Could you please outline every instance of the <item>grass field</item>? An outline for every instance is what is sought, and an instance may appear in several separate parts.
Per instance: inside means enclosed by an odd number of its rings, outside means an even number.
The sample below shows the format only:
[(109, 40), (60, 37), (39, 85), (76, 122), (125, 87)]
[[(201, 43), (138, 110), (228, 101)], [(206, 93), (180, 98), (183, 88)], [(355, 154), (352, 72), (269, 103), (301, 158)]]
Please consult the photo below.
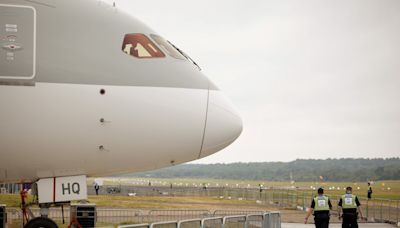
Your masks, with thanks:
[[(331, 195), (343, 195), (345, 186), (352, 186), (355, 194), (361, 197), (366, 197), (367, 189), (367, 183), (327, 182), (298, 182), (294, 183), (286, 182), (250, 181), (234, 180), (202, 179), (166, 179), (144, 178), (102, 178), (107, 185), (148, 185), (150, 181), (152, 186), (171, 186), (169, 185), (184, 187), (202, 187), (204, 184), (210, 187), (259, 188), (260, 184), (266, 187), (288, 187), (292, 189), (300, 188), (307, 192), (315, 192), (314, 188), (317, 188), (321, 186), (325, 189), (325, 193)], [(209, 197), (173, 197), (169, 196), (149, 197), (139, 196), (141, 197), (134, 197), (133, 201), (131, 197), (123, 196), (89, 196), (90, 201), (100, 206), (140, 208), (179, 208), (184, 204), (189, 208), (199, 208), (202, 204), (209, 205), (233, 206), (235, 205), (250, 206), (254, 205), (254, 202), (244, 201), (233, 199), (228, 200)], [(379, 181), (372, 184), (373, 192), (373, 198), (391, 199), (400, 200), (400, 181)], [(5, 204), (11, 207), (17, 207), (21, 204), (19, 195), (0, 195), (0, 204)], [(87, 183), (91, 185), (95, 179), (89, 178)]]
[(114, 196), (90, 196), (89, 201), (99, 206), (110, 207), (120, 207), (142, 209), (206, 209), (208, 210), (213, 208), (217, 209), (226, 208), (233, 208), (237, 207), (244, 208), (248, 208), (261, 207), (253, 201), (247, 201), (235, 199), (224, 199), (209, 197), (170, 197), (162, 196), (158, 197), (154, 196), (141, 196), (132, 198), (127, 196)]
[[(261, 206), (252, 201), (248, 201), (235, 199), (224, 199), (209, 197), (170, 197), (162, 196), (158, 197), (152, 196), (141, 196), (135, 197), (112, 195), (103, 195), (99, 196), (89, 196), (88, 200), (100, 207), (117, 208), (131, 208), (148, 210), (149, 209), (183, 209), (181, 208), (190, 209), (207, 209), (214, 208), (218, 209), (225, 208), (233, 208), (237, 207), (244, 208), (256, 208)], [(19, 195), (13, 194), (6, 194), (4, 195), (0, 195), (0, 204), (5, 204), (9, 207), (20, 207), (20, 200)]]
[[(345, 193), (344, 188), (350, 185), (353, 189), (353, 193), (361, 197), (367, 197), (367, 183), (353, 182), (297, 182), (293, 183), (289, 182), (265, 181), (258, 181), (230, 180), (208, 179), (172, 179), (150, 178), (101, 178), (104, 180), (104, 184), (109, 185), (148, 185), (149, 181), (153, 186), (169, 186), (171, 185), (181, 187), (201, 187), (206, 184), (209, 187), (220, 187), (243, 188), (259, 188), (259, 184), (265, 187), (279, 188), (286, 187), (284, 188), (294, 189), (299, 188), (305, 191), (315, 191), (319, 187), (323, 187), (326, 194), (335, 195), (341, 195)], [(400, 180), (393, 181), (392, 179), (388, 181), (377, 181), (372, 184), (373, 194), (373, 198), (391, 199), (400, 200)], [(93, 183), (94, 179), (92, 178), (87, 180), (89, 185)]]

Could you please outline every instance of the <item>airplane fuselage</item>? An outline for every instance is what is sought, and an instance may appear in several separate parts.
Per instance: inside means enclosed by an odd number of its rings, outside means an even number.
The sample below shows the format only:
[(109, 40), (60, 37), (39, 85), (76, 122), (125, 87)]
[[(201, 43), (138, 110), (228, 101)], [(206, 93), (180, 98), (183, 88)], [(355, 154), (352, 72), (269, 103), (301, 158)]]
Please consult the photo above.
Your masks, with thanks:
[[(81, 175), (96, 176), (153, 169), (174, 165), (204, 157), (216, 152), (232, 143), (239, 135), (242, 129), (241, 119), (223, 93), (190, 61), (172, 57), (150, 37), (156, 33), (129, 15), (111, 6), (95, 0), (44, 1), (0, 0), (0, 59), (0, 182), (11, 181), (31, 181), (47, 177)], [(145, 36), (164, 53), (164, 57), (140, 58), (130, 55), (130, 46), (122, 48), (124, 38), (128, 34), (140, 34)], [(20, 49), (10, 50), (11, 45), (19, 45)]]

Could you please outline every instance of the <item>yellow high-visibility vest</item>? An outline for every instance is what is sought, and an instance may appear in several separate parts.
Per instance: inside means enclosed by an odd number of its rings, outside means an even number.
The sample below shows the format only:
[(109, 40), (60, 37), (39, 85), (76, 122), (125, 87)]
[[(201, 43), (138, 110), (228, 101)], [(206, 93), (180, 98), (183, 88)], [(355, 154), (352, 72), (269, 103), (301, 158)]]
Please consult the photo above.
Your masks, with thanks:
[(351, 194), (346, 194), (342, 196), (342, 208), (345, 209), (353, 209), (357, 208), (356, 200), (356, 196)]
[(315, 205), (314, 210), (315, 211), (328, 211), (330, 210), (329, 205), (329, 201), (328, 197), (324, 196), (318, 196), (314, 198)]

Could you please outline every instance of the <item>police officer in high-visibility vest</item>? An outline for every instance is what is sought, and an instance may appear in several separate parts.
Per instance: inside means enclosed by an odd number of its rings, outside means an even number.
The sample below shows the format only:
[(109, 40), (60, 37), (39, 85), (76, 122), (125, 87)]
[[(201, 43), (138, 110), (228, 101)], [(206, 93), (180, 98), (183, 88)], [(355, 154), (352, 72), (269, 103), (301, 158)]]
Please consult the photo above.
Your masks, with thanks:
[[(347, 186), (346, 190), (346, 194), (342, 196), (338, 203), (339, 209), (339, 219), (343, 218), (342, 224), (342, 228), (358, 228), (357, 217), (358, 219), (358, 214), (360, 214), (361, 218), (363, 217), (361, 208), (361, 204), (356, 196), (352, 194), (352, 188)], [(342, 210), (342, 214), (341, 216), (341, 212)]]
[(318, 190), (318, 196), (315, 197), (312, 201), (311, 206), (306, 217), (305, 218), (305, 223), (307, 223), (308, 219), (313, 212), (314, 215), (315, 227), (318, 228), (328, 228), (329, 226), (330, 214), (330, 210), (332, 209), (332, 205), (328, 197), (323, 195), (324, 191), (321, 187)]

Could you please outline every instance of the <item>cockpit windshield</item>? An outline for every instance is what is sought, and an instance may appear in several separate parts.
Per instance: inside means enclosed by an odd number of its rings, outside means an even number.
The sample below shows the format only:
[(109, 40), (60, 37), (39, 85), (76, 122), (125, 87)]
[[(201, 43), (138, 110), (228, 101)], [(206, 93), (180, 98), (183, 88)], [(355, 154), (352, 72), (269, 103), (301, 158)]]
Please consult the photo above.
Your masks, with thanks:
[(158, 58), (165, 57), (165, 55), (148, 37), (143, 34), (127, 34), (124, 39), (122, 49), (122, 51), (129, 55), (139, 58)]
[(196, 66), (197, 66), (200, 71), (201, 69), (198, 64), (194, 61), (186, 54), (170, 42), (166, 40), (160, 36), (154, 34), (150, 34), (151, 38), (166, 52), (171, 56), (177, 59), (185, 60), (189, 60), (191, 62)]
[(193, 64), (201, 71), (201, 69), (199, 65), (190, 57), (185, 53), (174, 45), (168, 41), (169, 44), (171, 45), (180, 53), (188, 60)]
[(166, 40), (160, 36), (154, 34), (150, 34), (151, 37), (162, 49), (172, 57), (177, 59), (186, 60), (186, 58), (172, 45)]
[[(139, 58), (162, 58), (166, 56), (163, 51), (167, 53), (171, 57), (182, 60), (187, 60), (194, 64), (200, 71), (201, 69), (197, 63), (193, 61), (190, 57), (178, 48), (168, 41), (158, 35), (152, 34), (150, 36), (154, 41), (150, 40), (147, 36), (143, 34), (136, 33), (134, 34), (129, 34), (125, 35), (122, 47), (122, 51), (127, 54)], [(155, 41), (155, 43), (152, 42)]]

